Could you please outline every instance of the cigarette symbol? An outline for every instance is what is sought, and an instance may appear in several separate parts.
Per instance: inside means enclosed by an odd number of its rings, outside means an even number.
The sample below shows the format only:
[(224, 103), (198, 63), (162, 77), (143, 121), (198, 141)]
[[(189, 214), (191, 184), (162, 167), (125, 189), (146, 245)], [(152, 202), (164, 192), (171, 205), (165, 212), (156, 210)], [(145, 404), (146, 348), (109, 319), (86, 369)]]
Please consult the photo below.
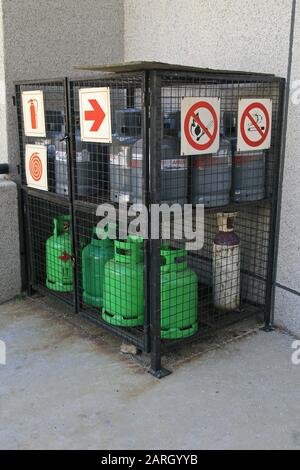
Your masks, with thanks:
[(263, 117), (261, 114), (255, 113), (252, 116), (256, 124), (256, 126), (252, 123), (248, 125), (248, 132), (252, 132), (255, 131), (257, 132), (258, 128), (257, 130), (258, 126), (262, 131), (265, 130), (265, 126), (263, 125), (261, 125), (263, 121)]

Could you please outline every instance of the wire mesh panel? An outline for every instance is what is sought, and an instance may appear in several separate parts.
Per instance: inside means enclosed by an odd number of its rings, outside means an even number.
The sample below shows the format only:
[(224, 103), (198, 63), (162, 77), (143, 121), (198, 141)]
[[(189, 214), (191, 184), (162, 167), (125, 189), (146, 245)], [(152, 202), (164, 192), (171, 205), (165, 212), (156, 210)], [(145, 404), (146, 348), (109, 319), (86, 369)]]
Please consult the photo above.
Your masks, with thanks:
[[(126, 234), (120, 238), (117, 218), (121, 204), (125, 210), (133, 203), (143, 203), (147, 197), (147, 183), (144, 177), (146, 163), (144, 126), (145, 110), (143, 106), (144, 92), (144, 73), (121, 74), (86, 80), (71, 80), (69, 88), (70, 104), (72, 119), (71, 123), (72, 163), (74, 188), (75, 222), (77, 253), (78, 302), (80, 313), (114, 332), (121, 337), (130, 341), (143, 350), (148, 350), (148, 316), (146, 284), (147, 274), (142, 239), (136, 240)], [(85, 142), (82, 138), (80, 126), (80, 91), (85, 89), (94, 90), (102, 87), (109, 87), (112, 136), (112, 143)], [(104, 206), (115, 212), (116, 219), (98, 229), (98, 225), (105, 213)], [(111, 229), (115, 231), (113, 239), (103, 239)]]
[[(277, 79), (246, 76), (226, 78), (226, 74), (217, 77), (213, 75), (174, 73), (161, 73), (160, 80), (161, 91), (160, 100), (161, 114), (180, 115), (182, 98), (193, 97), (205, 98), (216, 97), (220, 99), (220, 144), (218, 153), (197, 155), (183, 159), (178, 151), (181, 146), (177, 145), (178, 152), (172, 155), (181, 162), (185, 160), (189, 167), (189, 175), (181, 179), (174, 173), (170, 183), (175, 194), (171, 201), (181, 201), (184, 187), (189, 187), (189, 195), (185, 199), (194, 204), (203, 203), (207, 207), (225, 206), (231, 202), (250, 202), (272, 197), (274, 186), (274, 164), (278, 155), (273, 152), (278, 151), (278, 120), (280, 89), (280, 83)], [(238, 111), (239, 101), (244, 98), (267, 98), (272, 100), (272, 124), (271, 139), (272, 145), (269, 150), (240, 152), (237, 148), (238, 122)], [(197, 143), (203, 134), (198, 123), (194, 120), (192, 132), (195, 136)], [(162, 169), (165, 164), (164, 150), (165, 144), (163, 139), (160, 146)], [(169, 129), (159, 123), (160, 129), (164, 139), (168, 137)], [(163, 193), (166, 176), (162, 178), (161, 198), (163, 201)], [(184, 137), (179, 134), (177, 124), (177, 140)]]
[(38, 197), (29, 193), (26, 198), (27, 216), (27, 222), (29, 233), (29, 248), (31, 271), (31, 283), (33, 287), (52, 295), (69, 304), (74, 304), (74, 286), (73, 255), (71, 219), (70, 211), (67, 204), (56, 203), (54, 200)]
[[(56, 80), (54, 81), (39, 81), (20, 84), (16, 85), (16, 97), (20, 146), (22, 185), (27, 185), (25, 161), (25, 155), (26, 145), (46, 146), (47, 162), (47, 174), (48, 192), (66, 197), (70, 195), (69, 186), (68, 155), (67, 148), (66, 130), (67, 126), (66, 93), (65, 80)], [(35, 121), (35, 126), (38, 125), (37, 118), (44, 119), (45, 123), (45, 136), (31, 136), (25, 135), (24, 122), (24, 106), (29, 106), (32, 110)], [(35, 92), (37, 91), (42, 92), (42, 101), (40, 102), (30, 97), (23, 97), (23, 93)], [(39, 116), (39, 106), (43, 105), (44, 109), (43, 115)]]
[[(161, 263), (160, 272), (161, 293), (160, 300), (160, 334), (163, 341), (163, 349), (179, 345), (183, 340), (191, 341), (216, 329), (247, 317), (265, 313), (269, 259), (270, 204), (256, 203), (249, 205), (242, 205), (237, 212), (236, 205), (228, 205), (223, 213), (216, 208), (210, 208), (205, 211), (204, 226), (204, 245), (199, 249), (186, 250), (186, 244), (190, 241), (184, 238), (177, 241), (176, 237), (179, 233), (179, 214), (171, 230), (171, 239), (161, 239), (160, 248)], [(169, 265), (165, 258), (169, 259)]]
[(148, 328), (147, 309), (144, 282), (144, 272), (143, 239), (127, 238), (122, 240), (118, 238), (118, 228), (114, 222), (99, 225), (104, 218), (97, 216), (92, 209), (76, 209), (75, 217), (77, 254), (78, 299), (79, 311), (82, 315), (110, 330), (125, 340), (129, 341), (143, 350), (148, 350)]
[[(282, 81), (273, 77), (158, 71), (153, 73), (152, 85), (153, 105), (151, 112), (151, 156), (158, 161), (151, 173), (151, 202), (161, 203), (168, 199), (169, 204), (176, 204), (172, 207), (171, 228), (171, 234), (166, 237), (164, 224), (160, 222), (160, 243), (152, 242), (154, 255), (160, 262), (151, 264), (160, 292), (153, 297), (151, 314), (155, 317), (153, 333), (160, 336), (160, 341), (153, 342), (153, 355), (160, 355), (162, 351), (198, 337), (221, 326), (262, 312), (268, 318), (272, 285), (273, 236), (280, 156), (282, 97)], [(182, 102), (184, 98), (193, 98), (202, 103), (207, 98), (218, 98), (220, 105), (220, 143), (218, 152), (192, 155), (182, 152), (183, 129)], [(240, 99), (271, 99), (272, 104), (271, 147), (266, 150), (240, 151), (237, 146), (238, 130), (238, 112)], [(201, 232), (201, 226), (196, 227), (195, 213), (196, 205), (204, 205), (203, 243), (195, 248), (187, 244), (190, 240), (185, 237), (184, 215), (190, 210), (189, 228)], [(189, 134), (199, 143), (203, 135), (212, 133), (213, 121), (203, 124), (195, 111), (190, 123)], [(171, 116), (175, 125), (172, 133), (172, 125), (166, 125), (165, 115)], [(153, 369), (160, 367), (154, 357)], [(172, 149), (167, 157), (166, 146)], [(189, 202), (189, 208), (182, 205)]]
[[(72, 126), (71, 130), (73, 144), (72, 159), (75, 189), (75, 200), (86, 201), (98, 204), (102, 202), (119, 203), (130, 203), (143, 202), (145, 192), (143, 174), (144, 135), (143, 124), (143, 108), (142, 98), (144, 91), (143, 74), (121, 74), (117, 75), (90, 80), (79, 80), (70, 82), (70, 102), (72, 118)], [(112, 132), (112, 144), (85, 142), (81, 141), (79, 109), (79, 89), (109, 87), (110, 97), (110, 105)]]

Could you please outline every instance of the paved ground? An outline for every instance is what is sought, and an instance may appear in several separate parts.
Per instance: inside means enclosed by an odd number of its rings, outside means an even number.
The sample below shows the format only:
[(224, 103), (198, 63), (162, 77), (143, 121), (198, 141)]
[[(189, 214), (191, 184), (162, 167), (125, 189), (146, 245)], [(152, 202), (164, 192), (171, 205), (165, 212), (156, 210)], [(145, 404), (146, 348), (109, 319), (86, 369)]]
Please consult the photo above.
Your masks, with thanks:
[(240, 325), (239, 329), (225, 335), (228, 344), (222, 346), (219, 339), (193, 350), (193, 357), (189, 359), (186, 353), (167, 357), (167, 363), (173, 367), (173, 374), (159, 382), (149, 375), (136, 360), (119, 354), (119, 341), (91, 324), (61, 311), (44, 299), (26, 299), (0, 305), (0, 337), (7, 344), (7, 366), (0, 366), (0, 449), (94, 449), (126, 449), (130, 448), (159, 449), (229, 449), (233, 448), (300, 449), (300, 367), (291, 364), (292, 337), (280, 332), (264, 333), (248, 324)]

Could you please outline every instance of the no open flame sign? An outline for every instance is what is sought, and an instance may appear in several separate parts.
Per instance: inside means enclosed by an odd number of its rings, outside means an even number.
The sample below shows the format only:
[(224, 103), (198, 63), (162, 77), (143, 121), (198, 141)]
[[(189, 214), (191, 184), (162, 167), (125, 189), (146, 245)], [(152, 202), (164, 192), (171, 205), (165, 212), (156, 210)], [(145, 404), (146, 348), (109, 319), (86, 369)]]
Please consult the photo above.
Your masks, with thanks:
[(181, 155), (189, 155), (208, 154), (218, 152), (220, 140), (219, 134), (220, 124), (220, 98), (205, 98), (183, 97), (181, 104)]

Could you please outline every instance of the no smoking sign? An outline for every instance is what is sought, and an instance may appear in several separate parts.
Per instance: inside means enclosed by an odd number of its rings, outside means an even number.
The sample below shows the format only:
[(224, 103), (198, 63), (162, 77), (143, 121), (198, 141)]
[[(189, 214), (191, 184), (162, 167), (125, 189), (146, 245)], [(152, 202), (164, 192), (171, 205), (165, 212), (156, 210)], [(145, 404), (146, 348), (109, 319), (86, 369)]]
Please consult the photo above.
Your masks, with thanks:
[(261, 150), (270, 148), (271, 142), (272, 112), (272, 101), (269, 99), (242, 99), (239, 101), (238, 118), (238, 132), (237, 149), (238, 151)]
[(181, 155), (194, 155), (215, 153), (219, 151), (220, 135), (220, 98), (183, 97), (181, 103)]

